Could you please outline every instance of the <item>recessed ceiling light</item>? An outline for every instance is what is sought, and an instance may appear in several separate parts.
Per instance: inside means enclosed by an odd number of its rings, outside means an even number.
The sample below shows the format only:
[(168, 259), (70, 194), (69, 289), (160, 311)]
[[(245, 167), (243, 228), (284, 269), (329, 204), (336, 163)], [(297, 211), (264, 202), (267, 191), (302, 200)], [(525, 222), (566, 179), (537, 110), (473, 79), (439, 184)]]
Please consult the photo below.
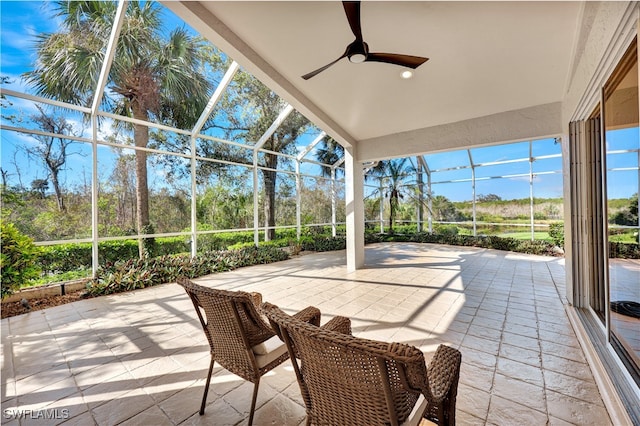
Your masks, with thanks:
[(410, 79), (413, 75), (413, 71), (409, 70), (405, 70), (401, 73), (401, 77), (404, 79)]

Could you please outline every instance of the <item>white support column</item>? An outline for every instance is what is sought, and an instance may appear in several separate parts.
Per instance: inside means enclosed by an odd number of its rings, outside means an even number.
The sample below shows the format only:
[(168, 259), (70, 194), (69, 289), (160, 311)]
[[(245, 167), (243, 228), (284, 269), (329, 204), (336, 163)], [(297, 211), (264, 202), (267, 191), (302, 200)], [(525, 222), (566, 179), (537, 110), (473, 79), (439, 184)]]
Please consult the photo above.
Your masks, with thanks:
[(352, 272), (363, 267), (365, 259), (364, 246), (364, 207), (363, 168), (361, 163), (356, 160), (355, 152), (355, 148), (345, 148), (346, 215), (347, 267), (347, 271)]
[(533, 181), (534, 177), (533, 170), (533, 162), (532, 147), (532, 143), (530, 140), (529, 145), (529, 186), (530, 208), (530, 227), (531, 241), (534, 241), (535, 237), (534, 216), (534, 198)]
[(257, 247), (259, 243), (259, 194), (258, 189), (259, 185), (258, 168), (258, 154), (257, 150), (253, 150), (253, 197), (254, 219), (254, 243)]
[(295, 168), (296, 174), (295, 173), (296, 187), (296, 223), (297, 239), (300, 239), (301, 235), (301, 202), (302, 196), (301, 198), (302, 182), (300, 172), (300, 160), (296, 160), (295, 164)]
[(332, 236), (336, 238), (337, 232), (337, 217), (336, 210), (337, 212), (336, 199), (336, 168), (332, 166), (331, 171), (331, 179), (330, 183), (331, 193), (331, 214), (332, 232)]
[(418, 160), (417, 167), (417, 174), (418, 198), (417, 209), (416, 213), (417, 219), (417, 232), (422, 232), (423, 228), (423, 217), (424, 187), (422, 172), (422, 165)]
[(468, 155), (471, 169), (472, 191), (472, 212), (473, 232), (473, 236), (476, 237), (477, 235), (476, 210), (476, 184), (475, 169), (475, 165), (473, 161), (472, 155), (470, 150), (467, 150)]
[(98, 251), (99, 247), (98, 240), (99, 236), (98, 231), (98, 195), (98, 150), (97, 141), (98, 127), (97, 116), (99, 108), (103, 98), (105, 88), (107, 84), (110, 69), (114, 57), (118, 39), (123, 23), (128, 1), (124, 0), (119, 3), (117, 8), (113, 26), (107, 46), (91, 108), (92, 146), (92, 206), (91, 210), (92, 214), (92, 276), (96, 276), (99, 260)]
[(91, 195), (92, 199), (91, 210), (92, 234), (92, 277), (96, 277), (99, 262), (98, 249), (99, 249), (98, 240), (99, 236), (98, 231), (99, 226), (98, 215), (98, 163), (97, 159), (98, 155), (97, 136), (98, 128), (97, 115), (93, 114), (91, 115), (92, 137), (92, 174)]
[(433, 201), (432, 182), (432, 178), (430, 168), (426, 167), (427, 174), (427, 178), (428, 212), (428, 232), (431, 233), (433, 232)]
[(337, 176), (336, 169), (344, 163), (345, 159), (344, 157), (331, 165), (331, 193), (332, 215), (332, 235), (334, 238), (337, 234), (337, 193), (336, 180)]
[(380, 197), (379, 210), (379, 221), (380, 233), (384, 233), (384, 192), (383, 177), (378, 177), (379, 185), (379, 193)]

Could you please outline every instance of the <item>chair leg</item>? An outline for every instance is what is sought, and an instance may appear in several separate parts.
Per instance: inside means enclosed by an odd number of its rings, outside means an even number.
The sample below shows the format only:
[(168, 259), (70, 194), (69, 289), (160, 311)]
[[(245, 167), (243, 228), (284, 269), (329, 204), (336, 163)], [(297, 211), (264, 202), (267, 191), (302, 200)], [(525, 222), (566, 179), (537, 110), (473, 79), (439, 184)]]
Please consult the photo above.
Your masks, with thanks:
[(215, 360), (213, 354), (212, 354), (209, 368), (208, 375), (204, 390), (204, 393), (199, 413), (200, 415), (204, 415), (207, 398), (208, 392), (209, 387)]
[(257, 397), (259, 386), (259, 382), (260, 380), (259, 377), (254, 385), (254, 389), (251, 406), (250, 410), (250, 414), (249, 421), (248, 425), (251, 426), (253, 421), (255, 406), (257, 401)]

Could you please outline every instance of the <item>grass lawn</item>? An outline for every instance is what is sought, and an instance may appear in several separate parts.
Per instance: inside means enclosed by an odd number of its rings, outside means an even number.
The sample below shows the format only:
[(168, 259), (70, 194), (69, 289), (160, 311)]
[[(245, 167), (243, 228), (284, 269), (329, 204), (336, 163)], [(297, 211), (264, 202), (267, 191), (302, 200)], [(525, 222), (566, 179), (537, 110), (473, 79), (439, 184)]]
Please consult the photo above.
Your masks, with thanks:
[[(531, 240), (531, 231), (525, 232), (513, 232), (497, 234), (498, 237), (507, 238), (512, 238), (520, 240)], [(548, 232), (534, 232), (534, 240), (543, 240), (547, 241), (552, 242), (552, 240)]]

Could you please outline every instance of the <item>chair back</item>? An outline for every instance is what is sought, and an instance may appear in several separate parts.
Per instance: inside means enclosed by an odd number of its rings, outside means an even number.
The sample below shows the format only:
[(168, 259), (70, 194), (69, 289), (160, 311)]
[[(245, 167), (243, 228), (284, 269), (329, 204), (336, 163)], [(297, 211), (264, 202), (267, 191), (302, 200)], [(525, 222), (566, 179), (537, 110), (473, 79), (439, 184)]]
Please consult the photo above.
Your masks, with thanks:
[[(265, 303), (262, 311), (278, 329), (289, 350), (305, 402), (310, 423), (336, 425), (399, 425), (407, 419), (420, 395), (420, 391), (409, 387), (407, 376), (407, 366), (426, 375), (424, 356), (419, 349), (405, 344), (377, 342), (327, 330), (302, 322), (286, 314), (276, 306)], [(294, 359), (294, 349), (299, 359)]]
[(246, 380), (254, 382), (259, 378), (259, 373), (253, 352), (251, 348), (274, 336), (274, 332), (258, 313), (251, 294), (243, 291), (230, 291), (205, 287), (194, 283), (184, 277), (176, 280), (186, 291), (193, 303), (215, 359), (221, 366)]

